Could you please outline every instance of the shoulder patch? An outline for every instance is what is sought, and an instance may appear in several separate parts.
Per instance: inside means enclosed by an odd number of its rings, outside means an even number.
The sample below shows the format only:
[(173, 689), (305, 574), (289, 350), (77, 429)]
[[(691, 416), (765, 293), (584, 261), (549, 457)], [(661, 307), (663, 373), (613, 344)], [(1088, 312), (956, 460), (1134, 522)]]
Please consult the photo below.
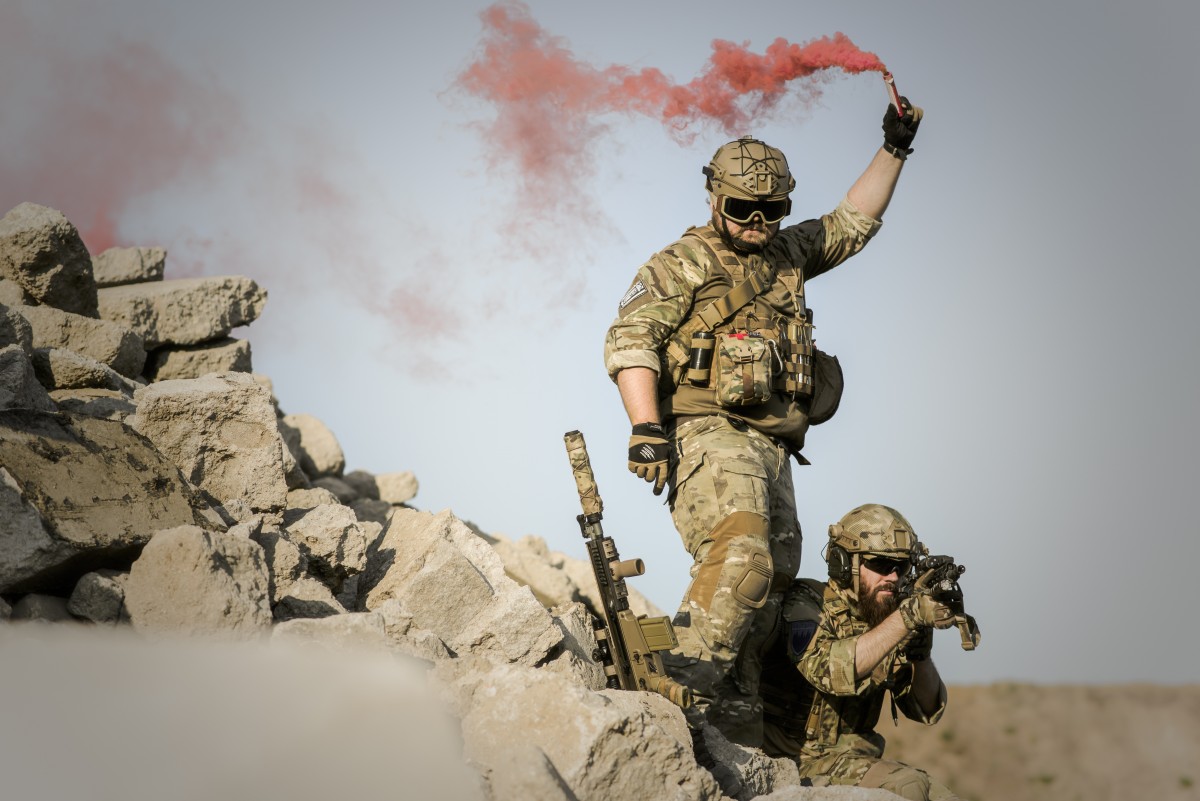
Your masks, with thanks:
[(811, 641), (817, 629), (817, 622), (812, 620), (792, 621), (789, 625), (787, 648), (789, 657), (793, 662), (798, 660), (804, 652)]
[(643, 280), (640, 279), (634, 282), (634, 283), (623, 297), (619, 303), (618, 310), (624, 310), (630, 303), (649, 292)]

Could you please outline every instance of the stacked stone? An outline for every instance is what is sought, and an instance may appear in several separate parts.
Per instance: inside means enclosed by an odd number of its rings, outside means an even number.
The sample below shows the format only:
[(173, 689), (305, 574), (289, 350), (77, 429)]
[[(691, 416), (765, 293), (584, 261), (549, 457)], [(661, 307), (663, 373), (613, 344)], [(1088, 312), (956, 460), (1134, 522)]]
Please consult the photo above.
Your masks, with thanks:
[[(91, 259), (74, 228), (59, 212), (26, 202), (0, 219), (0, 620), (130, 628), (150, 638), (182, 634), (233, 639), (304, 641), (339, 650), (351, 645), (382, 649), (427, 664), (430, 681), (461, 722), (465, 764), (479, 776), (480, 798), (623, 799), (633, 797), (719, 799), (723, 791), (711, 774), (696, 764), (682, 712), (657, 695), (607, 690), (592, 626), (599, 606), (587, 563), (549, 552), (542, 540), (490, 537), (446, 511), (436, 515), (410, 508), (419, 487), (412, 473), (345, 472), (345, 455), (330, 429), (310, 414), (283, 414), (268, 378), (251, 373), (249, 344), (228, 335), (258, 318), (267, 296), (250, 278), (234, 276), (169, 280), (164, 277), (165, 252), (155, 248), (112, 249)], [(796, 783), (794, 766), (713, 741), (709, 745), (726, 766), (725, 792), (741, 800)], [(638, 613), (662, 614), (633, 591), (630, 603)]]

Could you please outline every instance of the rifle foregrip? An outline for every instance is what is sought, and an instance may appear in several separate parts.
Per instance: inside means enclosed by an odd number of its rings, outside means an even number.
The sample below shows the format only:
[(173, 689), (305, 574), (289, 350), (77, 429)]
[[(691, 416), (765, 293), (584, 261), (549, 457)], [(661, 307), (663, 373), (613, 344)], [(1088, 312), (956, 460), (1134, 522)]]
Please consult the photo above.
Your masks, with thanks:
[(593, 473), (582, 433), (576, 430), (568, 432), (563, 436), (572, 468), (584, 514), (588, 517), (598, 517), (602, 515), (603, 505)]
[(683, 709), (689, 708), (693, 703), (692, 689), (664, 675), (650, 679), (647, 683), (648, 689), (665, 697), (670, 701)]

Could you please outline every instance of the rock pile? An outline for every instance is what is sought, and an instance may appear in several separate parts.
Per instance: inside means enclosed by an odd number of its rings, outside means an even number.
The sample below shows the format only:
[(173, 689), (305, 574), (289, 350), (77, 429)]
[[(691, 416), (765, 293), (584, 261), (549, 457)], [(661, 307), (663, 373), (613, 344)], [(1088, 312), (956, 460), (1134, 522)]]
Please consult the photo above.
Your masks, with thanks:
[[(251, 279), (235, 276), (173, 280), (164, 278), (165, 251), (154, 248), (113, 249), (91, 258), (73, 226), (58, 212), (26, 202), (0, 221), (0, 619), (27, 621), (130, 630), (149, 642), (183, 636), (375, 649), (423, 665), (426, 679), (460, 723), (464, 766), (480, 799), (558, 799), (887, 798), (883, 791), (799, 789), (794, 767), (705, 734), (719, 768), (712, 773), (698, 766), (682, 713), (659, 695), (608, 690), (594, 655), (595, 587), (587, 564), (549, 551), (541, 539), (490, 536), (446, 511), (435, 515), (410, 506), (419, 488), (412, 473), (345, 472), (345, 458), (333, 433), (314, 416), (283, 413), (266, 377), (252, 373), (249, 343), (229, 333), (258, 319), (267, 296)], [(634, 592), (635, 612), (661, 614)]]

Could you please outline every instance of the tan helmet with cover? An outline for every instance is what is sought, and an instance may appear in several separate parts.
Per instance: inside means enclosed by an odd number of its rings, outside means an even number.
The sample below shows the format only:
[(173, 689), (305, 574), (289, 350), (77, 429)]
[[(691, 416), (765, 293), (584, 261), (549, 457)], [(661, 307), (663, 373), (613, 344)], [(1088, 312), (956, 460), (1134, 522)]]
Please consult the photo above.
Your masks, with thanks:
[(706, 186), (709, 192), (717, 196), (727, 196), (755, 200), (770, 200), (785, 199), (795, 186), (795, 181), (790, 172), (785, 156), (780, 150), (752, 137), (747, 136), (721, 146), (714, 154), (709, 164), (702, 169), (707, 178)]
[(856, 595), (858, 588), (858, 571), (861, 555), (865, 554), (904, 559), (923, 553), (924, 549), (911, 525), (896, 509), (880, 504), (865, 504), (850, 511), (829, 528), (829, 541), (826, 555), (831, 579), (844, 588), (852, 584)]

